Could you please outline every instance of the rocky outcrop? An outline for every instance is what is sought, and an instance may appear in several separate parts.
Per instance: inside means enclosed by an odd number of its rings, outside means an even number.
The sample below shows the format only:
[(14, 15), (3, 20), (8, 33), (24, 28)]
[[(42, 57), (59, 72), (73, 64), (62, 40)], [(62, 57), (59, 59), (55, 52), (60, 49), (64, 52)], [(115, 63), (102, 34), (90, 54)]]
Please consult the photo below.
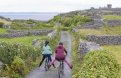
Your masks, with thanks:
[(3, 28), (10, 29), (12, 27), (9, 25), (3, 25)]
[(0, 61), (0, 70), (2, 68), (4, 64)]

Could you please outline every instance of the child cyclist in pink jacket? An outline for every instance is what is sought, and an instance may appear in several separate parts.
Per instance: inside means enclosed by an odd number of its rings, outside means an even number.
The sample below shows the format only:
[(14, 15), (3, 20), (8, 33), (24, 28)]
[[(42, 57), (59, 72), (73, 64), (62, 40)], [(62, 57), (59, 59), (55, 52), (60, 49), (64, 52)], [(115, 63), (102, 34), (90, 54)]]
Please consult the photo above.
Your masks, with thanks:
[[(56, 46), (55, 53), (55, 58), (53, 62), (52, 61), (52, 66), (56, 60), (58, 61), (63, 60), (72, 70), (72, 65), (69, 64), (66, 59), (67, 52), (65, 48), (64, 47), (62, 42), (61, 41), (57, 47)], [(66, 54), (66, 55), (65, 56), (65, 54)]]

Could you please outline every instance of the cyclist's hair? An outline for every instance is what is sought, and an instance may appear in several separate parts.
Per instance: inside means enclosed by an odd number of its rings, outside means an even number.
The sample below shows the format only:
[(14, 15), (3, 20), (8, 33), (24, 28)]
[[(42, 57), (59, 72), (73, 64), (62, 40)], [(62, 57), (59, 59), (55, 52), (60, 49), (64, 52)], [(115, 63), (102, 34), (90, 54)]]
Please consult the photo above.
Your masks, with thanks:
[(61, 42), (59, 42), (59, 45), (63, 45), (63, 43)]
[(45, 45), (46, 47), (49, 43), (49, 41), (45, 41)]

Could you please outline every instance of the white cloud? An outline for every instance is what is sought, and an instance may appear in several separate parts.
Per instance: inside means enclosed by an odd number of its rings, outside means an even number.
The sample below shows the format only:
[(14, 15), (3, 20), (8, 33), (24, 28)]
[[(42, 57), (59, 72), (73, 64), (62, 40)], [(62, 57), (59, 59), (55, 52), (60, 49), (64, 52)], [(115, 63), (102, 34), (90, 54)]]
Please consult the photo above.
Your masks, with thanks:
[(112, 4), (114, 8), (115, 7), (121, 7), (121, 0), (0, 0), (0, 12), (65, 12), (75, 10), (88, 9), (86, 8), (95, 7), (106, 6), (108, 4)]

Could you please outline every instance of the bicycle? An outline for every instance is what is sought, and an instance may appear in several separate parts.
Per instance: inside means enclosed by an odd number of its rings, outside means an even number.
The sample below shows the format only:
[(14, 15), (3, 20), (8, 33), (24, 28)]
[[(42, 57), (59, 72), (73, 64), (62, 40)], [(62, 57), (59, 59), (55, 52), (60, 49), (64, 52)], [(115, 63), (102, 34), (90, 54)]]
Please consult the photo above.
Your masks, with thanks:
[(60, 64), (58, 68), (58, 72), (59, 78), (63, 78), (64, 72), (64, 63), (62, 59), (60, 62), (59, 60)]
[(45, 71), (48, 71), (49, 69), (49, 62), (48, 57), (46, 57), (45, 64)]

